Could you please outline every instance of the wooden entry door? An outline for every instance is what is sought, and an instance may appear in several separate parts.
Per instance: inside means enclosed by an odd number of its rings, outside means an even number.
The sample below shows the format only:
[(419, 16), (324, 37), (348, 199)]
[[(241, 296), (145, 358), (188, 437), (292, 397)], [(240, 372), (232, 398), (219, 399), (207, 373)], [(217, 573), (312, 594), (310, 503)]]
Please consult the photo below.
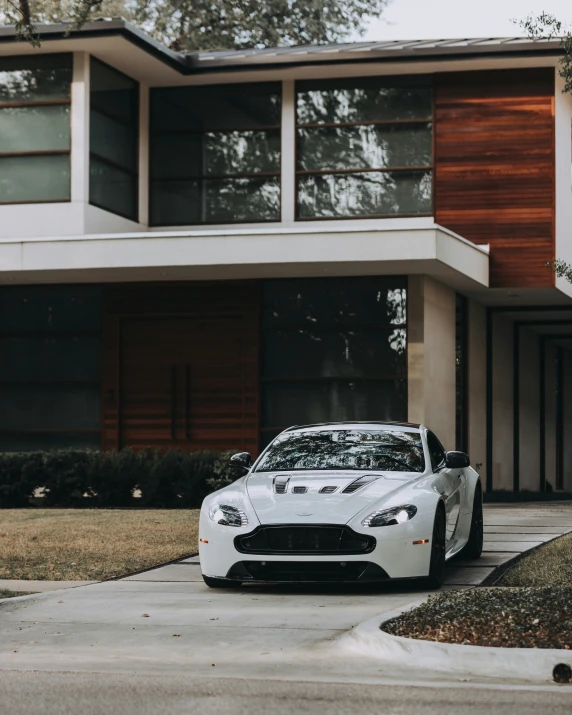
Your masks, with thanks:
[(247, 353), (241, 316), (210, 316), (203, 317), (142, 317), (124, 318), (121, 326), (119, 432), (119, 446), (136, 448), (151, 447), (193, 450), (245, 448), (247, 424), (245, 373), (245, 357)]

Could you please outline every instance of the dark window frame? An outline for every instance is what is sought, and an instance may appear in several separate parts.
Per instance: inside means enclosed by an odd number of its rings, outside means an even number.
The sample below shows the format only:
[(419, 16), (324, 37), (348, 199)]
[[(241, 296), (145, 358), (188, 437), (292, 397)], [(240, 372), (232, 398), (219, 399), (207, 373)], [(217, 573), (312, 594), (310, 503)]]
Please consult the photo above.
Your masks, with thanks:
[[(89, 387), (98, 386), (101, 403), (99, 413), (100, 427), (68, 428), (64, 429), (47, 427), (41, 428), (0, 428), (0, 436), (4, 437), (15, 436), (22, 436), (29, 437), (45, 435), (98, 435), (100, 446), (103, 438), (103, 414), (104, 406), (102, 392), (102, 375), (98, 378), (74, 379), (18, 379), (4, 380), (0, 375), (0, 386), (18, 386), (46, 388), (53, 387)], [(102, 361), (101, 342), (103, 338), (103, 322), (98, 329), (69, 329), (61, 328), (46, 330), (36, 328), (8, 329), (0, 329), (0, 338), (56, 338), (95, 337), (100, 341), (99, 363)], [(87, 284), (61, 284), (57, 287), (82, 290)], [(33, 288), (54, 287), (50, 285), (34, 285)], [(102, 295), (99, 295), (99, 301), (102, 308)], [(99, 286), (98, 284), (90, 284), (90, 287)], [(13, 286), (3, 286), (9, 289)], [(100, 318), (103, 320), (103, 311)]]
[[(192, 226), (256, 224), (280, 223), (282, 214), (282, 188), (281, 184), (282, 164), (282, 113), (283, 83), (279, 81), (268, 81), (264, 82), (250, 82), (246, 85), (271, 86), (276, 86), (280, 100), (280, 124), (260, 126), (243, 126), (219, 128), (213, 130), (197, 129), (173, 130), (156, 132), (153, 127), (151, 115), (149, 122), (149, 176), (148, 185), (149, 227), (163, 227), (187, 225)], [(209, 131), (219, 133), (246, 132), (262, 132), (266, 133), (277, 132), (279, 141), (279, 164), (276, 172), (245, 172), (229, 174), (190, 174), (184, 177), (166, 178), (153, 178), (151, 170), (152, 160), (152, 153), (154, 149), (154, 137), (162, 135), (197, 135), (201, 136), (209, 133)], [(249, 219), (228, 221), (212, 220), (205, 220), (188, 224), (181, 224), (181, 222), (158, 222), (153, 219), (152, 210), (152, 195), (154, 185), (164, 183), (187, 182), (191, 181), (204, 182), (209, 180), (240, 179), (247, 179), (268, 178), (278, 178), (279, 202), (277, 219)], [(166, 89), (175, 89), (179, 87), (157, 87), (150, 89), (149, 105), (153, 103), (153, 94)], [(222, 92), (227, 85), (197, 85), (197, 87), (219, 87)], [(186, 86), (179, 89), (187, 89), (190, 87)]]
[[(74, 61), (73, 53), (59, 53), (52, 55), (38, 55), (36, 59), (40, 68), (41, 59), (45, 57), (63, 59), (69, 61), (71, 69), (70, 86), (70, 99), (40, 100), (28, 102), (0, 102), (0, 109), (9, 108), (21, 108), (45, 106), (70, 106), (70, 144), (69, 149), (47, 150), (20, 152), (0, 152), (0, 159), (34, 156), (57, 156), (66, 155), (70, 157), (69, 166), (69, 181), (68, 188), (69, 198), (59, 199), (49, 199), (10, 201), (0, 201), (0, 205), (18, 205), (64, 203), (71, 203), (71, 185), (72, 181), (71, 172), (71, 107), (72, 103), (71, 92), (71, 86), (73, 81)], [(19, 71), (15, 69), (2, 70), (2, 60), (8, 60), (16, 64), (19, 58), (30, 59), (30, 55), (20, 55), (0, 58), (0, 71)]]
[[(435, 97), (432, 91), (431, 104), (431, 118), (416, 119), (376, 120), (350, 121), (345, 122), (303, 123), (298, 123), (298, 93), (305, 84), (318, 84), (319, 80), (297, 80), (295, 84), (294, 98), (295, 112), (295, 171), (294, 182), (295, 204), (295, 221), (328, 221), (387, 218), (404, 218), (427, 217), (433, 216), (435, 200)], [(415, 124), (431, 124), (431, 148), (432, 160), (430, 166), (408, 167), (359, 168), (328, 170), (298, 170), (299, 148), (299, 129), (314, 128), (327, 128), (361, 126), (387, 126), (410, 125)], [(300, 215), (299, 194), (299, 176), (317, 176), (371, 173), (409, 173), (423, 171), (431, 175), (431, 211), (423, 213), (402, 213), (360, 214), (344, 216), (320, 216), (304, 217)], [(407, 76), (390, 77), (380, 76), (381, 83), (392, 79), (401, 82), (411, 79)], [(334, 86), (336, 80), (322, 80), (323, 87)], [(354, 79), (359, 81), (362, 77), (340, 79), (340, 86)]]
[(132, 214), (122, 212), (112, 209), (92, 200), (90, 191), (91, 181), (91, 175), (89, 175), (89, 183), (88, 190), (89, 204), (107, 212), (138, 223), (140, 206), (139, 195), (140, 157), (139, 147), (140, 143), (140, 127), (141, 93), (139, 81), (103, 61), (94, 55), (90, 55), (90, 77), (94, 61), (107, 69), (135, 83), (134, 91), (135, 95), (133, 102), (136, 109), (134, 126), (121, 118), (103, 109), (92, 100), (93, 94), (90, 88), (89, 112), (95, 111), (113, 121), (133, 129), (135, 136), (135, 169), (129, 169), (93, 151), (91, 145), (91, 138), (89, 138), (89, 157), (90, 167), (92, 158), (105, 165), (129, 175), (135, 179), (134, 205)]

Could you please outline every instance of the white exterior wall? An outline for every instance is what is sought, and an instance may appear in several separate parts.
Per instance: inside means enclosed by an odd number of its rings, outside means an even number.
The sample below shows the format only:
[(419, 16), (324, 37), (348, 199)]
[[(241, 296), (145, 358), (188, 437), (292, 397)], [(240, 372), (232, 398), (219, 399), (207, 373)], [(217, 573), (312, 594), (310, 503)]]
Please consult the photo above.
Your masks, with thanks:
[(557, 349), (556, 345), (552, 342), (546, 343), (545, 362), (545, 369), (546, 377), (545, 394), (546, 398), (545, 405), (545, 432), (546, 436), (545, 455), (545, 476), (546, 480), (554, 489), (556, 485), (556, 399), (557, 371), (556, 367)]
[(493, 438), (493, 489), (498, 490), (503, 489), (512, 491), (513, 487), (513, 331), (512, 321), (508, 320), (501, 316), (493, 315)]
[(408, 419), (412, 422), (425, 424), (434, 431), (447, 449), (454, 449), (455, 443), (455, 291), (429, 277), (409, 277), (408, 306)]
[(539, 425), (539, 401), (540, 391), (539, 368), (539, 352), (540, 340), (537, 333), (528, 328), (520, 328), (520, 387), (519, 394), (520, 403), (519, 416), (520, 422), (519, 439), (519, 484), (520, 490), (539, 491), (540, 442)]
[(468, 447), (471, 464), (481, 476), (482, 483), (486, 485), (486, 308), (478, 302), (470, 300), (468, 306), (468, 433), (469, 443)]
[[(555, 257), (572, 263), (572, 96), (568, 94), (563, 94), (564, 82), (556, 70), (555, 91), (555, 177), (556, 185), (555, 208), (556, 221), (555, 244)], [(572, 285), (562, 278), (558, 278), (556, 284), (559, 289), (572, 297)]]
[(572, 398), (572, 351), (566, 348), (563, 352), (563, 383), (564, 393), (563, 428), (564, 432), (563, 449), (563, 483), (564, 491), (572, 492)]

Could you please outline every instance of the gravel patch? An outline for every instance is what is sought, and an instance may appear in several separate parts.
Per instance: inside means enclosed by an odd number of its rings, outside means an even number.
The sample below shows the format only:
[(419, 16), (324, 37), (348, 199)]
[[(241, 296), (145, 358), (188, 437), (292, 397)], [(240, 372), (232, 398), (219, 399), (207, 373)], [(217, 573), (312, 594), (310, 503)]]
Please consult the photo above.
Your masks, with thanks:
[(430, 597), (426, 603), (383, 624), (380, 629), (390, 634), (416, 639), (450, 643), (515, 648), (560, 648), (568, 650), (572, 648), (572, 586), (558, 586), (534, 588), (485, 588), (460, 591), (451, 591)]

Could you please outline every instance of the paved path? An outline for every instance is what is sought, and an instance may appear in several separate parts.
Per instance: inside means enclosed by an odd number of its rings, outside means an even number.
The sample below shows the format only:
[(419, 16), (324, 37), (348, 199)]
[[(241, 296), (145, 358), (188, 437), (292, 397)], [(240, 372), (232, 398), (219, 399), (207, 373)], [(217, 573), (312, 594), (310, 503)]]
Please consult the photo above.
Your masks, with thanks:
[(94, 581), (54, 581), (32, 580), (0, 579), (0, 590), (4, 589), (11, 591), (36, 593), (47, 592), (63, 589), (74, 588), (80, 586), (89, 585), (98, 582)]
[[(57, 683), (56, 671), (112, 673), (114, 678), (135, 673), (164, 677), (235, 678), (291, 682), (292, 698), (304, 699), (302, 686), (312, 683), (387, 683), (428, 681), (434, 684), (448, 681), (414, 667), (406, 673), (381, 667), (379, 661), (344, 652), (336, 639), (357, 623), (377, 617), (380, 621), (428, 596), (413, 584), (388, 584), (372, 587), (246, 586), (235, 591), (212, 590), (203, 585), (196, 557), (129, 578), (0, 602), (0, 670), (51, 671)], [(541, 505), (490, 505), (485, 509), (486, 549), (481, 561), (449, 565), (448, 588), (468, 587), (484, 578), (494, 567), (519, 553), (572, 529), (572, 504), (557, 503)], [(298, 706), (279, 710), (279, 699), (268, 712), (320, 712), (330, 700), (317, 700), (322, 706), (306, 710)], [(455, 710), (454, 706), (441, 712), (486, 712), (485, 700), (481, 709)], [(254, 691), (269, 693), (268, 686), (253, 685)], [(428, 709), (419, 712), (437, 712), (430, 697)], [(412, 712), (397, 707), (389, 712)], [(340, 691), (340, 703), (349, 702)], [(136, 712), (134, 705), (121, 713)], [(226, 699), (221, 696), (220, 713)], [(168, 712), (187, 712), (174, 708)]]

